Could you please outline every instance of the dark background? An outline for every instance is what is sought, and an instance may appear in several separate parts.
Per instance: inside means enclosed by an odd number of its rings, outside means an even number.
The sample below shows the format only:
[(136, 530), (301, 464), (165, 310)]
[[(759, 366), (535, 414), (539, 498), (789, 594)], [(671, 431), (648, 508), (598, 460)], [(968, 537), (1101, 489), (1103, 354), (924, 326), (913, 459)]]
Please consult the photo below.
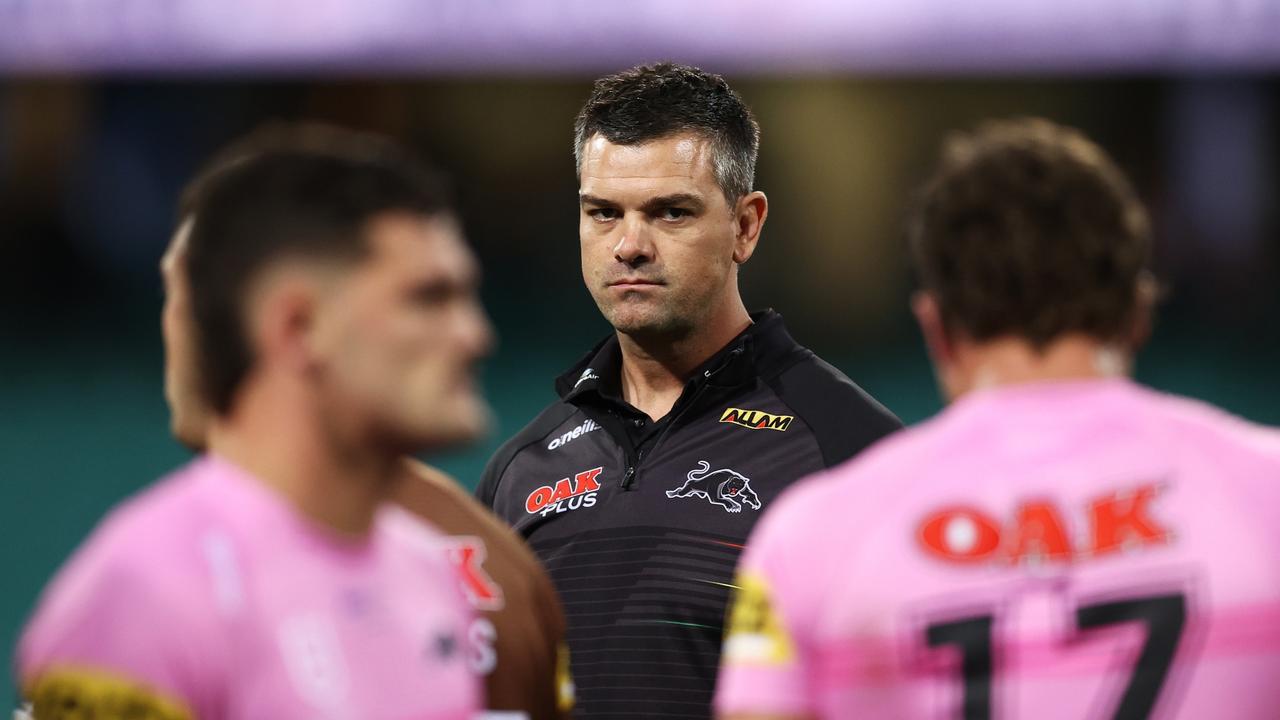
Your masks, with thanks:
[[(492, 450), (552, 398), (551, 380), (608, 330), (580, 282), (570, 125), (592, 79), (584, 75), (555, 78), (371, 79), (242, 82), (35, 77), (0, 82), (0, 506), (4, 542), (0, 640), (10, 647), (43, 582), (109, 506), (187, 459), (168, 435), (162, 392), (159, 259), (172, 227), (176, 197), (183, 183), (219, 145), (269, 119), (317, 119), (389, 133), (412, 145), (454, 175), (466, 228), (486, 271), (483, 294), (502, 342), (485, 369), (485, 385), (499, 422), (484, 444), (434, 459), (470, 487)], [(924, 176), (945, 133), (993, 116), (1042, 115), (1077, 126), (1101, 142), (1130, 174), (1153, 213), (1158, 241), (1156, 270), (1168, 293), (1137, 376), (1156, 387), (1203, 398), (1258, 421), (1280, 425), (1280, 394), (1274, 374), (1280, 363), (1280, 240), (1277, 80), (1262, 76), (1129, 77), (858, 78), (812, 75), (729, 77), (758, 115), (764, 133), (756, 185), (770, 196), (771, 211), (758, 252), (741, 274), (749, 308), (772, 306), (785, 316), (795, 336), (856, 380), (909, 423), (924, 419), (941, 405), (906, 306), (911, 284), (899, 226), (911, 189)], [(0, 711), (13, 704), (0, 688)]]

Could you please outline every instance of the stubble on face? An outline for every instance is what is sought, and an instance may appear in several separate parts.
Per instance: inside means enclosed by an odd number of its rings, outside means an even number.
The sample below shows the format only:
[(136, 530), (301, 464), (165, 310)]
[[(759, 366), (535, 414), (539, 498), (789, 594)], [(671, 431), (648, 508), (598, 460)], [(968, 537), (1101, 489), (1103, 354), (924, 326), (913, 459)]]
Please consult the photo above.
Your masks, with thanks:
[(686, 132), (636, 145), (615, 145), (597, 134), (584, 147), (580, 197), (580, 231), (583, 277), (602, 314), (617, 331), (638, 338), (678, 339), (697, 331), (725, 298), (727, 285), (734, 279), (732, 216), (714, 174), (709, 140)]
[(477, 267), (452, 218), (419, 218), (394, 214), (371, 223), (367, 232), (372, 251), (327, 304), (329, 330), (323, 344), (330, 407), (346, 412), (363, 427), (347, 427), (348, 432), (409, 453), (473, 440), (488, 427), (489, 411), (473, 380), (477, 363), (492, 344), (491, 330), (476, 295)]

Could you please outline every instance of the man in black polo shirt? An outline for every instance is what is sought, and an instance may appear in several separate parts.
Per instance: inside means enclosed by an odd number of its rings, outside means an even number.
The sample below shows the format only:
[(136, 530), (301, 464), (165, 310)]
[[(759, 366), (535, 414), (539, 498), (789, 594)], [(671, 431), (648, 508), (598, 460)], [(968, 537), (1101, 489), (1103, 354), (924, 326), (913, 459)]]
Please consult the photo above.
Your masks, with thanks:
[(575, 122), (575, 153), (580, 181), (580, 239), (584, 281), (615, 331), (555, 382), (560, 398), (502, 447), (490, 462), (478, 490), (479, 497), (525, 536), (545, 564), (564, 602), (580, 718), (708, 718), (726, 604), (738, 551), (761, 512), (795, 479), (844, 461), (901, 423), (837, 370), (794, 341), (776, 312), (747, 313), (737, 287), (737, 269), (755, 250), (768, 210), (766, 196), (752, 187), (760, 130), (739, 96), (720, 77), (686, 66), (660, 64), (601, 78)]

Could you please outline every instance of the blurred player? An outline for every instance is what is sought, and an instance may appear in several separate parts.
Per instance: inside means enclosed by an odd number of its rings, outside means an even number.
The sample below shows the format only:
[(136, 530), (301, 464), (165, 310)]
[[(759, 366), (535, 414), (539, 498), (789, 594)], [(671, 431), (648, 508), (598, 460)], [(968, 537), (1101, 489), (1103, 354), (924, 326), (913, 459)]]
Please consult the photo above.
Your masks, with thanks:
[[(473, 670), (485, 677), (486, 709), (510, 713), (496, 718), (546, 720), (564, 715), (573, 704), (573, 685), (568, 676), (568, 659), (563, 647), (564, 623), (559, 601), (544, 570), (522, 540), (442, 471), (408, 458), (402, 464), (401, 477), (390, 490), (392, 500), (450, 536), (445, 552), (455, 567), (465, 595), (477, 614), (467, 632), (466, 643)], [(187, 273), (188, 235), (185, 224), (174, 237), (160, 265), (166, 289), (163, 327), (166, 349), (166, 392), (174, 435), (191, 450), (203, 453), (211, 417), (199, 389)]]
[[(184, 239), (193, 333), (183, 334), (172, 302), (163, 317), (171, 350), (198, 362), (200, 386), (178, 386), (180, 364), (169, 364), (169, 397), (206, 397), (213, 412), (207, 427), (208, 453), (111, 513), (47, 588), (19, 646), (18, 671), (35, 717), (262, 718), (471, 718), (480, 708), (480, 685), (467, 665), (465, 638), (472, 616), (442, 550), (444, 537), (385, 501), (403, 474), (403, 454), (473, 438), (485, 427), (488, 410), (471, 383), (472, 366), (490, 344), (490, 331), (475, 295), (476, 269), (437, 182), (392, 147), (372, 138), (316, 128), (267, 131), (230, 150), (195, 185)], [(180, 435), (190, 418), (174, 417)]]
[(1147, 330), (1152, 301), (1147, 217), (1126, 180), (1100, 149), (1076, 132), (1037, 120), (993, 123), (950, 142), (911, 219), (910, 242), (923, 288), (913, 304), (944, 392), (954, 403), (936, 418), (880, 444), (864, 456), (801, 485), (764, 518), (744, 553), (717, 694), (720, 716), (738, 718), (1228, 718), (1247, 720), (1278, 717), (1280, 691), (1280, 436), (1201, 403), (1153, 392), (1122, 377)]
[(485, 676), (486, 706), (493, 713), (492, 720), (541, 720), (568, 716), (576, 697), (564, 641), (564, 620), (559, 600), (543, 567), (522, 540), (452, 479), (433, 467), (406, 459), (404, 477), (393, 491), (393, 500), (450, 536), (449, 556), (459, 572), (467, 598), (480, 614), (468, 630), (467, 643), (472, 655), (473, 669)]

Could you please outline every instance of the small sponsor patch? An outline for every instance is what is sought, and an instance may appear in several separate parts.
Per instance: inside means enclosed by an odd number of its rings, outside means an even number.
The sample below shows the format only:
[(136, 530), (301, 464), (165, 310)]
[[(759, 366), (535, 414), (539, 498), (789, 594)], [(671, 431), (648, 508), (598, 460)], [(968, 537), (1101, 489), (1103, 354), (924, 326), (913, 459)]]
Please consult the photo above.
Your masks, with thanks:
[(557, 659), (555, 675), (557, 702), (558, 709), (563, 713), (567, 713), (575, 707), (576, 701), (576, 688), (571, 674), (569, 648), (561, 642), (557, 649)]
[(795, 416), (785, 415), (778, 415), (756, 410), (750, 410), (731, 407), (724, 410), (718, 422), (735, 424), (752, 430), (765, 429), (780, 431), (786, 431), (793, 420)]
[(596, 494), (601, 488), (599, 478), (602, 472), (602, 466), (578, 473), (572, 478), (562, 478), (552, 485), (538, 487), (529, 494), (526, 500), (526, 509), (529, 514), (540, 514), (544, 517), (551, 514), (593, 507), (596, 503)]
[(593, 368), (587, 368), (582, 373), (573, 386), (575, 389), (584, 382), (594, 380), (599, 380), (600, 376), (594, 372)]
[(30, 684), (27, 690), (27, 697), (31, 704), (31, 716), (39, 719), (78, 718), (136, 718), (140, 720), (189, 720), (196, 717), (181, 701), (164, 696), (155, 690), (125, 677), (101, 671), (75, 667), (59, 667), (43, 673)]
[(738, 576), (737, 588), (729, 615), (724, 650), (725, 663), (755, 665), (782, 665), (794, 660), (794, 645), (781, 620), (773, 606), (768, 585), (764, 577), (753, 573), (746, 573)]
[(600, 428), (601, 426), (593, 420), (589, 419), (561, 435), (551, 440), (547, 447), (548, 450), (554, 450), (584, 435)]

